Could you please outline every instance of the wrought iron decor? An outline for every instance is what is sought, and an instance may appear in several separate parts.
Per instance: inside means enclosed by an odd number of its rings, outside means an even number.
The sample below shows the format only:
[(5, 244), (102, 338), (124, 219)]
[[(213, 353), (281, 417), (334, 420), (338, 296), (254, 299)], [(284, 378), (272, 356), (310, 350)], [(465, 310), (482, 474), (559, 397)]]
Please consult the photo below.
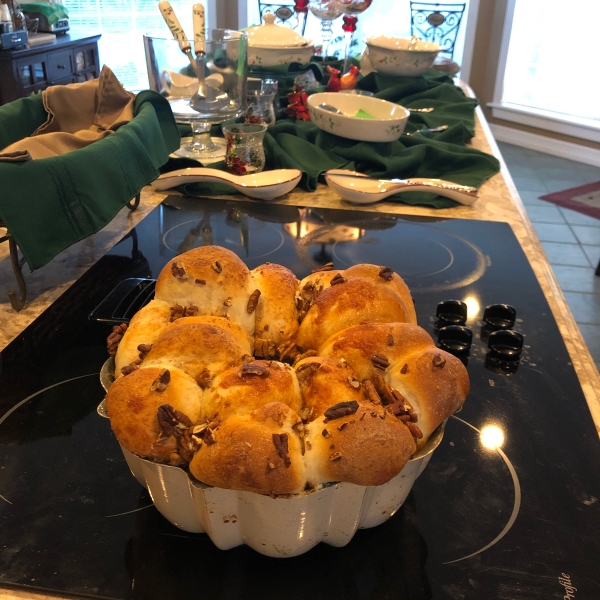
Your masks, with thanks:
[(295, 29), (301, 28), (300, 34), (304, 35), (306, 20), (301, 21), (298, 16), (294, 8), (296, 3), (292, 2), (287, 4), (276, 3), (267, 3), (258, 1), (261, 24), (263, 21), (264, 14), (272, 13), (277, 17), (275, 22), (280, 25), (283, 25)]
[(446, 4), (410, 1), (411, 16), (411, 35), (416, 35), (421, 39), (439, 44), (442, 48), (440, 54), (452, 59), (457, 36), (467, 3), (457, 4)]

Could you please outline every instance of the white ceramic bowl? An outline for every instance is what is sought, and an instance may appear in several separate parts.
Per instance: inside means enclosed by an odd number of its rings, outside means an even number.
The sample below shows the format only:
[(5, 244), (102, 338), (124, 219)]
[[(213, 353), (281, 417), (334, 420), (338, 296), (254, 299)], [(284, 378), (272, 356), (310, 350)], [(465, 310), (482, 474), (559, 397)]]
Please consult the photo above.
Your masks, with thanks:
[(381, 36), (374, 38), (368, 38), (366, 42), (370, 64), (375, 71), (386, 76), (422, 76), (432, 66), (441, 48), (438, 44), (429, 42), (419, 41), (411, 45), (411, 39)]
[[(321, 542), (340, 547), (349, 543), (357, 529), (376, 527), (391, 518), (403, 504), (417, 478), (424, 470), (443, 437), (445, 422), (432, 433), (427, 442), (408, 462), (400, 473), (382, 486), (368, 487), (347, 483), (326, 484), (316, 489), (285, 497), (273, 497), (261, 494), (210, 487), (196, 480), (181, 468), (147, 461), (121, 447), (131, 472), (148, 491), (157, 510), (172, 524), (185, 531), (195, 533), (206, 533), (219, 549), (226, 550), (244, 544), (264, 555), (274, 557), (293, 557), (304, 553)], [(106, 391), (114, 378), (114, 361), (110, 359), (103, 365), (100, 375), (101, 383)], [(102, 401), (97, 412), (107, 418), (105, 405)]]
[(314, 51), (314, 45), (310, 42), (308, 45), (302, 46), (269, 47), (251, 46), (248, 47), (248, 66), (260, 66), (271, 67), (296, 62), (304, 65), (309, 63)]
[[(312, 122), (321, 129), (339, 136), (359, 141), (378, 142), (387, 142), (396, 140), (402, 135), (410, 113), (407, 109), (397, 104), (376, 98), (362, 95), (326, 92), (313, 94), (308, 99), (308, 109)], [(342, 111), (342, 115), (330, 111), (320, 107), (323, 103)], [(366, 111), (373, 119), (355, 117), (359, 110)]]

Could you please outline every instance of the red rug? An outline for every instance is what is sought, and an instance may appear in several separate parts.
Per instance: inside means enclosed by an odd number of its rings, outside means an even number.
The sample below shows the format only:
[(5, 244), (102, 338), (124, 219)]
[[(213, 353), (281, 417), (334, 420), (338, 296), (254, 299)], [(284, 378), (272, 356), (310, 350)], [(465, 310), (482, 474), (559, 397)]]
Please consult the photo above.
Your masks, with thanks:
[(562, 207), (576, 211), (600, 220), (600, 182), (593, 183), (542, 196), (539, 199), (550, 202)]

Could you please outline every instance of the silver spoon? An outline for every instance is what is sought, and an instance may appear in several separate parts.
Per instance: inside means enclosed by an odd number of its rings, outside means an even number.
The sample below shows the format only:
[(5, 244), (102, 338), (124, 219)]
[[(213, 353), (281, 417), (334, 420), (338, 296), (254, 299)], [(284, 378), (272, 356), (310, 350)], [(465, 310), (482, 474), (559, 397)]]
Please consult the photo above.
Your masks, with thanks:
[(411, 132), (404, 133), (403, 135), (408, 136), (412, 136), (421, 133), (430, 133), (441, 132), (447, 130), (449, 126), (447, 125), (443, 125), (433, 128), (424, 128)]

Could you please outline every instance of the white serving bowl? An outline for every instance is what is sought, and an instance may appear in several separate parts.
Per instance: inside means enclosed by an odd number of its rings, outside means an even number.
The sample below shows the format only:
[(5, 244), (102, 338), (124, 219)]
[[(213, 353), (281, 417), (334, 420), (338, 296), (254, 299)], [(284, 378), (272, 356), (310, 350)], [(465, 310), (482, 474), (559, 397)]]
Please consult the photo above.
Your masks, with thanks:
[[(359, 141), (378, 142), (387, 142), (396, 140), (402, 135), (410, 113), (407, 109), (397, 104), (376, 98), (362, 95), (326, 92), (313, 94), (308, 99), (308, 109), (312, 122), (321, 129), (339, 136)], [(359, 110), (363, 110), (374, 118), (372, 119), (359, 118), (355, 116)], [(338, 114), (320, 107), (323, 103), (339, 110), (344, 114)]]
[(304, 65), (309, 63), (314, 51), (314, 45), (311, 43), (304, 46), (263, 47), (257, 46), (248, 46), (248, 66), (254, 66), (271, 67), (295, 62)]
[(441, 48), (438, 44), (418, 40), (411, 44), (411, 39), (381, 36), (373, 38), (368, 38), (366, 42), (369, 60), (372, 67), (376, 72), (388, 76), (422, 76), (432, 66)]

